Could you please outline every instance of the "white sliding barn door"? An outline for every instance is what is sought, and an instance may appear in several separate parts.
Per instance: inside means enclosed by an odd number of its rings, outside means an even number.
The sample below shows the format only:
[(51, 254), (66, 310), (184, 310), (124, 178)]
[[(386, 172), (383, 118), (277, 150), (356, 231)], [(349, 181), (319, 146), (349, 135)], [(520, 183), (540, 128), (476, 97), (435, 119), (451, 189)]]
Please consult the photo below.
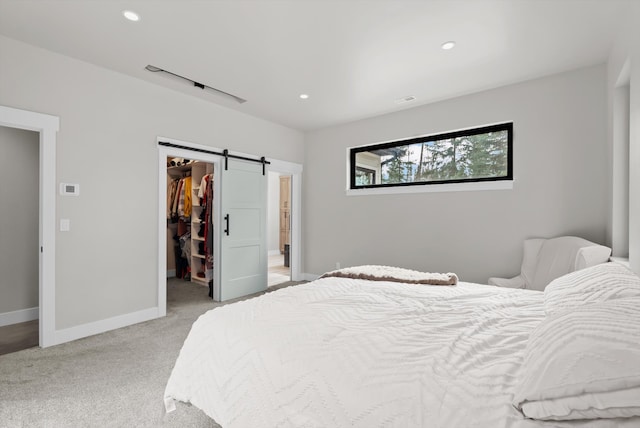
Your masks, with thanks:
[(228, 158), (228, 169), (222, 168), (220, 207), (221, 218), (220, 225), (221, 252), (220, 267), (220, 293), (218, 294), (220, 302), (262, 291), (267, 288), (266, 229), (267, 176), (263, 174), (263, 164)]

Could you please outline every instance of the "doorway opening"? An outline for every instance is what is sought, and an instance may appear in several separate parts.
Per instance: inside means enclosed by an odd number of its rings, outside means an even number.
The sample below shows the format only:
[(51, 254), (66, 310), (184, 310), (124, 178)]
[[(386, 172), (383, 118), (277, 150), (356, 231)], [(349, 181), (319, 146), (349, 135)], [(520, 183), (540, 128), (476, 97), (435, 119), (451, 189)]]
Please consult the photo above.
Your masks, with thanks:
[(291, 281), (291, 175), (274, 171), (269, 171), (267, 224), (268, 222), (268, 285), (269, 287), (286, 282)]
[(0, 218), (11, 220), (0, 223), (0, 273), (3, 279), (0, 283), (0, 355), (38, 346), (39, 342), (38, 309), (39, 305), (38, 272), (36, 261), (38, 257), (38, 229), (33, 226), (39, 223), (39, 187), (39, 133), (34, 131), (4, 127), (0, 127), (0, 157), (7, 161), (0, 170), (0, 200), (7, 202), (0, 205)]
[(158, 300), (158, 316), (166, 316), (167, 305), (172, 306), (186, 305), (204, 300), (211, 300), (211, 293), (218, 276), (213, 272), (216, 261), (217, 235), (213, 222), (216, 217), (217, 204), (213, 195), (219, 194), (218, 188), (219, 160), (218, 156), (170, 147), (159, 147), (159, 190), (160, 210), (158, 230), (159, 243)]
[(37, 307), (29, 308), (27, 312), (20, 310), (0, 314), (3, 325), (15, 324), (20, 322), (38, 320), (38, 344), (42, 347), (51, 346), (62, 342), (62, 338), (56, 337), (55, 322), (55, 233), (56, 218), (55, 209), (55, 168), (56, 134), (59, 129), (59, 118), (54, 116), (22, 110), (4, 106), (0, 106), (0, 126), (22, 130), (33, 131), (38, 134), (38, 155), (39, 159), (38, 174), (37, 208), (38, 226), (31, 224), (31, 228), (37, 229), (38, 239), (35, 249), (37, 260), (33, 259), (30, 264), (32, 270), (37, 271), (38, 280)]
[[(183, 290), (194, 297), (199, 296), (213, 298), (213, 277), (214, 263), (212, 214), (214, 203), (214, 164), (193, 159), (177, 157), (167, 157), (167, 216), (167, 237), (166, 241), (167, 281), (168, 302), (175, 303), (185, 300), (179, 296)], [(199, 291), (197, 286), (206, 287), (207, 293), (203, 287)]]

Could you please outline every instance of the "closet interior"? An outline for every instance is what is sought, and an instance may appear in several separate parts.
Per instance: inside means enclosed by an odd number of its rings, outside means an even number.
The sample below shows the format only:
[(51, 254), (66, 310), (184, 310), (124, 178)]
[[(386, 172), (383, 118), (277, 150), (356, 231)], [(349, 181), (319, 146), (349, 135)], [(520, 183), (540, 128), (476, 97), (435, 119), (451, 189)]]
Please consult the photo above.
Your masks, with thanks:
[(167, 278), (175, 277), (201, 285), (209, 287), (209, 297), (213, 298), (213, 204), (214, 200), (213, 181), (213, 164), (181, 158), (173, 158), (169, 157), (167, 163)]

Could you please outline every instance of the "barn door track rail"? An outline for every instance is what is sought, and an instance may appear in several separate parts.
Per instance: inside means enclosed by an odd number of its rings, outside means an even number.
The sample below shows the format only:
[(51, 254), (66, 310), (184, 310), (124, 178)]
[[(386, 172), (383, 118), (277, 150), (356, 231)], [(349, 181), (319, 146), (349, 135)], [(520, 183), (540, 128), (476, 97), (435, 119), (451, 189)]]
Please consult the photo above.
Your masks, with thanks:
[(222, 156), (225, 158), (225, 170), (229, 169), (228, 168), (228, 159), (231, 158), (254, 162), (261, 163), (263, 167), (263, 175), (267, 174), (266, 173), (266, 165), (271, 163), (263, 156), (260, 158), (252, 158), (231, 154), (229, 153), (228, 149), (224, 149), (223, 152), (219, 152), (211, 150), (190, 147), (168, 142), (163, 141), (159, 141), (158, 144), (162, 146), (189, 150), (197, 152), (210, 154)]

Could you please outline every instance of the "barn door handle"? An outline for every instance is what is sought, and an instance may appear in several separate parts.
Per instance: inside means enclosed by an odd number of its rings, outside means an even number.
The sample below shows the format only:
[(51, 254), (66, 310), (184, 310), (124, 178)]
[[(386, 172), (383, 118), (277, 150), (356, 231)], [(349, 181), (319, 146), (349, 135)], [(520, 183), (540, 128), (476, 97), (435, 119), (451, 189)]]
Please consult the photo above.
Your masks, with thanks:
[(226, 222), (226, 230), (225, 228), (224, 233), (226, 233), (227, 236), (229, 236), (229, 230), (230, 232), (229, 223), (229, 214), (226, 214), (224, 218)]

